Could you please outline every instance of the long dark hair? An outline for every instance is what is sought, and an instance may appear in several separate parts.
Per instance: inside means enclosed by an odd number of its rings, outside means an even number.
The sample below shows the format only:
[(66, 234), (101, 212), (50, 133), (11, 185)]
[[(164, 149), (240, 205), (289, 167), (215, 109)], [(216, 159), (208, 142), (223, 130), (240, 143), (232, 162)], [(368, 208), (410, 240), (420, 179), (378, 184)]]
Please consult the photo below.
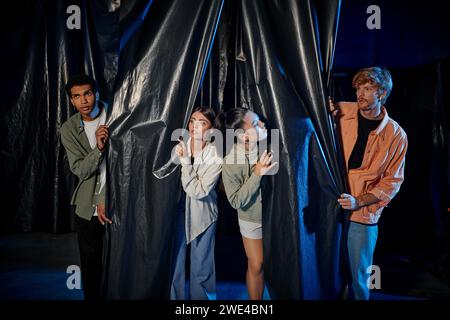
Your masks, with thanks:
[(214, 110), (210, 107), (202, 106), (197, 106), (199, 107), (195, 107), (192, 111), (191, 116), (196, 112), (200, 112), (202, 115), (206, 117), (211, 124), (211, 127), (214, 127), (215, 125), (216, 114)]

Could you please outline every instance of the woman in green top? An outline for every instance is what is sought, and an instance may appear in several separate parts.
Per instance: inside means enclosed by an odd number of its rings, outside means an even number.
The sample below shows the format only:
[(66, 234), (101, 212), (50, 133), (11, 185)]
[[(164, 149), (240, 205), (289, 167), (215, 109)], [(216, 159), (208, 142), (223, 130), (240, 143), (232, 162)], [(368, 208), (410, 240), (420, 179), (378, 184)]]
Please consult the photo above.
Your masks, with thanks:
[[(272, 154), (266, 151), (258, 158), (258, 142), (267, 139), (267, 130), (257, 114), (247, 109), (241, 108), (234, 108), (226, 112), (221, 113), (216, 119), (216, 127), (222, 130), (231, 129), (237, 141), (226, 156), (222, 168), (222, 178), (227, 197), (232, 207), (238, 211), (239, 225), (248, 262), (246, 280), (249, 299), (254, 300), (262, 299), (264, 288), (263, 263), (262, 224), (262, 212), (260, 184), (262, 177), (268, 173), (277, 163), (271, 164)], [(228, 142), (230, 137), (226, 137)]]

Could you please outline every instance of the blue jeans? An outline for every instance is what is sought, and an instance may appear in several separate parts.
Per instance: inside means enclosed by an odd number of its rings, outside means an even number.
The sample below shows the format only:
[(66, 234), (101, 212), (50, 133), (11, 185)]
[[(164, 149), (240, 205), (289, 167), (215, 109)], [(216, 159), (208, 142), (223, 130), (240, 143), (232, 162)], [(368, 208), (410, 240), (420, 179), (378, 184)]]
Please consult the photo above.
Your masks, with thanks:
[(366, 225), (354, 222), (350, 222), (348, 234), (348, 242), (347, 242), (351, 274), (352, 280), (351, 278), (350, 294), (356, 300), (369, 300), (370, 290), (368, 285), (368, 281), (370, 274), (370, 270), (367, 272), (368, 267), (372, 265), (374, 249), (375, 249), (378, 233), (378, 225)]
[[(215, 221), (201, 234), (190, 242), (191, 247), (190, 258), (190, 299), (197, 300), (216, 300), (216, 287), (215, 264), (214, 255), (216, 223)], [(170, 300), (185, 300), (189, 298), (185, 291), (185, 282), (186, 284), (185, 273), (186, 249), (187, 248), (185, 230), (185, 217), (184, 212), (179, 214), (177, 221), (175, 247), (175, 257), (171, 287)]]

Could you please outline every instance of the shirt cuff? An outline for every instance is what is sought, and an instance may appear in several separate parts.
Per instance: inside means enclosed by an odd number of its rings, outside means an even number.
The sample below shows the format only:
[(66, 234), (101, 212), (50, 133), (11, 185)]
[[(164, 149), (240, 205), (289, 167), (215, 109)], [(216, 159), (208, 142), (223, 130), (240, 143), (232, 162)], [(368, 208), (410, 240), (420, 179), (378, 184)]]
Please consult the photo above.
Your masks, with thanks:
[(100, 150), (98, 147), (98, 145), (95, 146), (97, 147), (95, 147), (97, 151), (101, 154), (104, 154), (102, 153), (106, 150), (105, 149), (104, 147), (103, 150)]
[(254, 180), (255, 183), (259, 183), (261, 180), (263, 176), (259, 176), (254, 172), (253, 171), (249, 179), (250, 180)]
[(386, 206), (391, 200), (391, 198), (381, 189), (379, 188), (375, 188), (367, 192), (373, 195), (380, 200), (380, 205)]

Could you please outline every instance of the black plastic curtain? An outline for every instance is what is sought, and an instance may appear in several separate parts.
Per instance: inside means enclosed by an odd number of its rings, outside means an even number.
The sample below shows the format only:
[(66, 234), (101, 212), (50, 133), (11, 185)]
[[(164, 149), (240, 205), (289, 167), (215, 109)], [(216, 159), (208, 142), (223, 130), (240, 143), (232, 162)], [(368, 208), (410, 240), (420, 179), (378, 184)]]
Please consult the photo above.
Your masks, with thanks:
[[(336, 199), (342, 187), (342, 177), (337, 167), (331, 129), (329, 125), (320, 63), (320, 48), (316, 45), (319, 34), (313, 22), (317, 17), (311, 2), (265, 1), (243, 1), (242, 6), (242, 40), (235, 41), (242, 44), (240, 55), (246, 59), (238, 62), (245, 89), (240, 99), (247, 102), (255, 111), (264, 115), (271, 127), (280, 129), (280, 170), (271, 180), (271, 189), (263, 200), (265, 210), (263, 214), (264, 268), (271, 296), (278, 299), (335, 299), (343, 285), (340, 270), (342, 261), (340, 256), (342, 219), (340, 209), (336, 207)], [(327, 18), (334, 20), (335, 15), (331, 9)], [(340, 6), (338, 0), (335, 10)], [(331, 171), (334, 166), (336, 175)]]
[(161, 179), (152, 174), (169, 159), (171, 150), (174, 144), (171, 140), (172, 130), (186, 126), (205, 68), (206, 62), (220, 17), (222, 1), (154, 1), (141, 27), (131, 38), (121, 53), (119, 64), (120, 73), (116, 80), (117, 86), (110, 120), (111, 138), (108, 160), (109, 188), (107, 204), (109, 212), (115, 223), (108, 230), (108, 246), (105, 285), (105, 297), (115, 299), (167, 298), (169, 294), (169, 283), (174, 221), (179, 191), (179, 171)]
[[(0, 156), (2, 201), (5, 205), (2, 214), (1, 230), (65, 232), (73, 230), (73, 213), (70, 207), (70, 198), (76, 184), (75, 178), (70, 172), (65, 152), (59, 140), (59, 127), (75, 112), (63, 88), (70, 75), (84, 72), (93, 76), (99, 84), (100, 99), (111, 103), (121, 45), (125, 44), (129, 34), (138, 27), (152, 1), (127, 1), (119, 4), (115, 1), (57, 0), (51, 1), (18, 1), (9, 7), (4, 17), (1, 38), (1, 67), (9, 76), (2, 80), (1, 123), (0, 127), (1, 151)], [(69, 29), (66, 22), (75, 12), (67, 9), (74, 6), (79, 8), (80, 28)]]
[[(263, 215), (264, 235), (265, 272), (271, 296), (275, 298), (336, 298), (342, 286), (339, 272), (340, 258), (341, 216), (335, 202), (339, 190), (334, 180), (340, 183), (341, 175), (333, 176), (330, 166), (324, 159), (333, 159), (335, 151), (330, 138), (322, 79), (319, 48), (316, 44), (317, 30), (313, 22), (316, 16), (309, 2), (279, 4), (269, 1), (227, 1), (219, 27), (221, 3), (186, 7), (185, 2), (165, 4), (155, 2), (150, 9), (148, 18), (121, 53), (113, 110), (110, 118), (112, 133), (109, 157), (109, 184), (108, 208), (116, 224), (110, 227), (108, 237), (106, 288), (105, 295), (109, 298), (168, 298), (170, 258), (175, 213), (179, 190), (179, 173), (173, 166), (162, 171), (170, 157), (170, 151), (174, 144), (170, 138), (173, 129), (185, 127), (204, 72), (216, 28), (218, 41), (212, 50), (213, 55), (208, 63), (205, 86), (201, 91), (200, 100), (209, 100), (216, 110), (237, 106), (247, 107), (261, 114), (273, 128), (280, 129), (281, 152), (279, 173), (272, 177)], [(308, 68), (298, 70), (299, 65), (290, 59), (300, 52), (290, 52), (280, 45), (279, 33), (300, 23), (303, 29), (302, 42), (297, 35), (298, 45), (309, 48), (295, 60), (307, 62)], [(235, 98), (225, 97), (228, 106), (223, 105), (225, 86), (231, 87)], [(285, 26), (276, 18), (277, 9), (280, 16), (293, 9), (292, 14), (284, 17)], [(293, 77), (287, 69), (302, 73), (303, 78)], [(228, 78), (229, 65), (234, 67), (233, 79)], [(321, 125), (317, 136), (313, 128), (314, 122)], [(311, 121), (304, 109), (313, 108)], [(320, 140), (328, 144), (326, 148), (321, 148)], [(299, 17), (298, 12), (309, 12)], [(227, 55), (231, 47), (234, 54)]]
[[(24, 42), (10, 41), (16, 46), (4, 55), (21, 52), (20, 63), (6, 67), (7, 72), (18, 74), (9, 84), (11, 92), (2, 121), (11, 129), (2, 136), (2, 168), (7, 168), (3, 186), (14, 185), (5, 195), (16, 202), (7, 204), (7, 211), (16, 212), (15, 220), (2, 226), (17, 224), (24, 230), (43, 229), (58, 231), (70, 230), (69, 199), (76, 181), (69, 171), (65, 153), (58, 139), (59, 126), (74, 112), (63, 90), (69, 75), (82, 72), (93, 75), (100, 84), (100, 98), (110, 104), (109, 120), (111, 136), (107, 159), (108, 175), (108, 211), (114, 222), (106, 232), (104, 295), (111, 299), (146, 299), (169, 298), (171, 254), (175, 214), (180, 189), (178, 168), (168, 165), (172, 147), (171, 134), (174, 129), (185, 127), (195, 101), (213, 106), (217, 111), (237, 106), (249, 108), (262, 115), (270, 127), (280, 130), (280, 168), (278, 174), (268, 178), (263, 215), (265, 276), (273, 299), (335, 299), (342, 288), (341, 255), (342, 217), (335, 200), (344, 187), (326, 107), (326, 84), (331, 68), (339, 8), (339, 1), (251, 1), (106, 1), (84, 1), (32, 2), (26, 14), (31, 22), (22, 27), (19, 23), (12, 24), (13, 34), (24, 34)], [(81, 30), (66, 29), (67, 7), (74, 4), (81, 8)]]
[(70, 73), (82, 71), (85, 59), (82, 32), (77, 30), (72, 31), (66, 28), (66, 9), (71, 4), (78, 4), (86, 13), (86, 8), (80, 2), (58, 1), (24, 1), (10, 7), (8, 13), (4, 15), (5, 23), (1, 33), (1, 69), (8, 75), (2, 83), (1, 89), (4, 96), (1, 103), (1, 152), (0, 161), (2, 173), (0, 182), (3, 207), (1, 230), (6, 231), (19, 230), (23, 231), (42, 230), (54, 232), (71, 231), (72, 216), (69, 204), (75, 181), (70, 173), (64, 150), (59, 140), (59, 129), (62, 124), (74, 111), (67, 98), (64, 87)]

